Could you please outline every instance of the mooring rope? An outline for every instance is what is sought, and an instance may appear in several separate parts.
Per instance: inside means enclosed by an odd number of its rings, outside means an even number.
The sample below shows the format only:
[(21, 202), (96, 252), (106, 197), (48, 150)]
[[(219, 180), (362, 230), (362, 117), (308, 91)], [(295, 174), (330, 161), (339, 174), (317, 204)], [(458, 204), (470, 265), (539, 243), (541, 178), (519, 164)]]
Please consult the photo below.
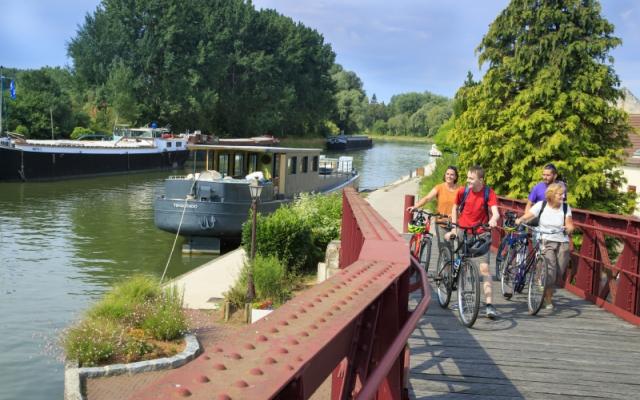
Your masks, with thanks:
[(200, 176), (196, 177), (195, 168), (196, 170), (196, 159), (197, 153), (198, 152), (194, 153), (193, 174), (194, 178), (191, 187), (184, 200), (184, 204), (180, 220), (176, 234), (173, 243), (170, 253), (168, 258), (162, 275), (160, 281), (162, 283), (168, 269), (169, 264), (174, 252), (181, 228), (187, 207), (187, 203), (189, 199), (189, 194), (191, 194), (196, 183), (199, 177)]

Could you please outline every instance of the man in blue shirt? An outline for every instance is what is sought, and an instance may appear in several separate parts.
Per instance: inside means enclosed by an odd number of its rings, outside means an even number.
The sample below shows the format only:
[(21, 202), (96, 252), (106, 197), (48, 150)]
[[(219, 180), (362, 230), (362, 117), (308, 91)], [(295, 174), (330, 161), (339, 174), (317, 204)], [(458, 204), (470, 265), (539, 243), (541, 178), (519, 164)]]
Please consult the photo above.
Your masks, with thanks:
[(542, 181), (535, 185), (529, 194), (527, 204), (525, 208), (525, 214), (535, 204), (540, 201), (545, 201), (545, 193), (549, 185), (553, 183), (559, 183), (563, 185), (565, 190), (564, 201), (566, 201), (566, 185), (562, 182), (557, 180), (558, 176), (558, 172), (554, 164), (550, 163), (544, 166), (542, 174)]

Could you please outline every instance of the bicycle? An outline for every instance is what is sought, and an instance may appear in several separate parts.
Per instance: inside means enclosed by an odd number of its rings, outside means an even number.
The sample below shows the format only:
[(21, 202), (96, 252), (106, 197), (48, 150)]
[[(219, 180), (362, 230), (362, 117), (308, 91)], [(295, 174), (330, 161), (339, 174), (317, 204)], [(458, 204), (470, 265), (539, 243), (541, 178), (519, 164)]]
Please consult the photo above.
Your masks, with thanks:
[(412, 218), (408, 226), (408, 230), (412, 235), (409, 244), (410, 248), (410, 252), (419, 262), (419, 263), (427, 273), (429, 265), (432, 248), (433, 235), (430, 231), (432, 217), (443, 217), (443, 215), (436, 213), (432, 213), (419, 209), (412, 210)]
[[(441, 255), (435, 279), (438, 301), (441, 308), (447, 308), (453, 291), (457, 289), (458, 305), (458, 315), (462, 324), (467, 327), (472, 327), (476, 320), (480, 306), (480, 281), (478, 269), (469, 259), (481, 254), (472, 254), (480, 240), (478, 236), (478, 228), (491, 229), (487, 224), (479, 224), (470, 227), (466, 227), (455, 224), (449, 222), (449, 227), (456, 227), (463, 231), (462, 240), (454, 250), (453, 246), (456, 236), (452, 235), (449, 242), (441, 248)], [(484, 244), (488, 247), (489, 242)]]
[[(506, 233), (501, 242), (496, 253), (496, 264), (495, 268), (497, 281), (501, 281), (501, 276), (504, 269), (504, 261), (510, 258), (513, 248), (517, 240), (521, 239), (522, 231), (517, 229), (516, 228), (515, 221), (517, 217), (516, 213), (512, 211), (506, 211), (503, 228)], [(526, 233), (524, 233), (525, 237)]]
[(536, 315), (541, 309), (547, 284), (546, 280), (549, 267), (547, 259), (543, 256), (544, 244), (540, 238), (541, 234), (553, 234), (565, 232), (561, 230), (545, 231), (539, 228), (525, 224), (520, 224), (533, 233), (532, 247), (529, 251), (528, 238), (523, 239), (519, 238), (516, 242), (513, 248), (513, 252), (508, 259), (505, 260), (505, 268), (502, 274), (501, 284), (501, 288), (503, 295), (506, 299), (510, 299), (515, 293), (521, 293), (528, 284), (527, 300), (529, 315)]

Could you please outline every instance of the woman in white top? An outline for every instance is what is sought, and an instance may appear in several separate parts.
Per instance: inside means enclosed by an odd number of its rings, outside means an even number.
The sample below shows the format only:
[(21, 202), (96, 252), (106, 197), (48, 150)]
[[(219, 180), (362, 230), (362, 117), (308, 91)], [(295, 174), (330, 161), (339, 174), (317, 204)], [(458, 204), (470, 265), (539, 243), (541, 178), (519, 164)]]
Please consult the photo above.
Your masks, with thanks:
[(575, 229), (572, 219), (571, 208), (564, 204), (565, 187), (557, 182), (548, 186), (545, 193), (546, 201), (541, 201), (532, 206), (524, 215), (516, 220), (516, 224), (525, 223), (537, 217), (539, 218), (539, 227), (542, 232), (550, 232), (564, 230), (560, 233), (542, 233), (541, 237), (543, 249), (543, 253), (549, 264), (547, 275), (547, 287), (545, 291), (545, 309), (553, 309), (552, 297), (555, 290), (555, 280), (563, 277), (570, 258), (569, 245), (569, 237)]

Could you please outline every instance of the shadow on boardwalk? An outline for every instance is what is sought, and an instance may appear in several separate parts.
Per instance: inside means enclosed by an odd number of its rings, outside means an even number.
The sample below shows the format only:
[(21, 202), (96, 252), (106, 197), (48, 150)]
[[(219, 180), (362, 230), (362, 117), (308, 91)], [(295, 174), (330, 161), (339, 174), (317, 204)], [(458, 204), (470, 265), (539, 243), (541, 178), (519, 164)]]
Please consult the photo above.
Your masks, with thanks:
[[(456, 299), (454, 294), (448, 309), (441, 308), (434, 294), (430, 307), (410, 339), (411, 354), (410, 397), (417, 399), (567, 399), (575, 398), (588, 399), (636, 398), (640, 392), (640, 329), (563, 290), (557, 292), (554, 311), (541, 310), (538, 316), (528, 316), (525, 294), (517, 296), (509, 302), (501, 297), (499, 282), (493, 282), (494, 303), (501, 316), (493, 321), (484, 317), (484, 303), (477, 321), (472, 329), (464, 328), (457, 319)], [(436, 262), (434, 253), (431, 266)]]

